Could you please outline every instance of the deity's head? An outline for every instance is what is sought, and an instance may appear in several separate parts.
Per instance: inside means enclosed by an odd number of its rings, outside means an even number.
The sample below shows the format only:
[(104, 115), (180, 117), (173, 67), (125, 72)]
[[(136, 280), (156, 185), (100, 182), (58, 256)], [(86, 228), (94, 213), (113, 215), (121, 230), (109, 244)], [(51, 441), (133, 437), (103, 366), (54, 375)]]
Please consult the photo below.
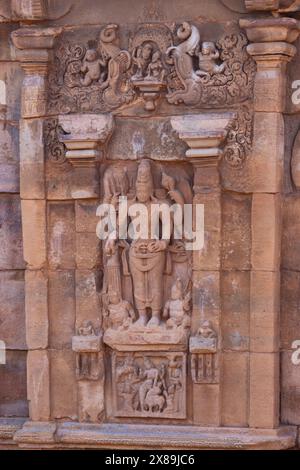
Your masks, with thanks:
[(120, 295), (115, 291), (110, 291), (109, 294), (109, 303), (112, 304), (117, 305), (120, 301)]
[(148, 357), (144, 357), (144, 365), (146, 369), (149, 369), (153, 367), (151, 360)]
[(79, 329), (80, 333), (83, 335), (89, 335), (93, 334), (93, 326), (91, 322), (92, 321), (86, 320), (85, 319), (82, 323), (80, 328)]
[(152, 60), (152, 62), (157, 62), (161, 57), (160, 51), (158, 49), (157, 51), (153, 53)]
[(149, 160), (142, 160), (138, 168), (136, 184), (136, 197), (139, 202), (144, 203), (148, 202), (151, 198), (153, 194), (153, 181), (151, 169), (151, 165)]
[(216, 52), (216, 48), (214, 43), (212, 42), (203, 42), (201, 51), (203, 55), (208, 55), (212, 54)]
[(94, 62), (97, 58), (97, 53), (95, 49), (88, 49), (86, 53), (85, 58), (88, 62)]
[(149, 43), (145, 43), (142, 48), (142, 57), (144, 60), (148, 60), (150, 59), (152, 55), (153, 49), (152, 45)]
[(179, 279), (178, 278), (172, 287), (171, 292), (171, 299), (173, 300), (177, 300), (182, 299), (183, 295), (183, 288), (182, 281)]
[(212, 331), (211, 323), (207, 320), (205, 321), (204, 321), (199, 329), (199, 331), (200, 335), (204, 337), (204, 338), (208, 338), (214, 336), (215, 334), (213, 330)]

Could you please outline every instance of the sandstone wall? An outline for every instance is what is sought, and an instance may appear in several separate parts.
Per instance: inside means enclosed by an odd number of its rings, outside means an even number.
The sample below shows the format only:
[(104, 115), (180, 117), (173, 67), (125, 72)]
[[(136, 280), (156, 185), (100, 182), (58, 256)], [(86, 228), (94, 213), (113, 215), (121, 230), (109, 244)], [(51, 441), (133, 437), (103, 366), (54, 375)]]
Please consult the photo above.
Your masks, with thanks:
[(28, 416), (26, 381), (26, 354), (24, 294), (24, 270), (25, 266), (23, 257), (21, 215), (19, 188), (19, 160), (18, 137), (18, 122), (20, 110), (20, 96), (21, 74), (18, 66), (13, 56), (9, 37), (14, 26), (2, 24), (1, 28), (0, 69), (1, 90), (0, 145), (0, 339), (5, 342), (7, 350), (7, 365), (0, 365), (0, 417), (24, 417)]

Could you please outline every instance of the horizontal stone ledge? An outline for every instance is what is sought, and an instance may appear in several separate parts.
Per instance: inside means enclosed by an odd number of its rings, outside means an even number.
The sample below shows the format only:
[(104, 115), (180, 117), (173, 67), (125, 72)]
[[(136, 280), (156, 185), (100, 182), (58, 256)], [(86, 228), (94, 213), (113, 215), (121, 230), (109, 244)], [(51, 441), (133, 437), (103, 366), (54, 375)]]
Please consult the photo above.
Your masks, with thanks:
[(105, 423), (101, 425), (66, 422), (62, 424), (57, 424), (46, 422), (32, 422), (28, 421), (15, 435), (15, 440), (21, 448), (59, 448), (136, 449), (194, 449), (201, 449), (205, 450), (212, 449), (242, 449), (279, 450), (292, 448), (296, 445), (297, 428), (293, 426), (284, 426), (274, 429), (228, 428), (168, 425), (114, 424)]
[(0, 447), (4, 442), (6, 445), (7, 441), (12, 441), (14, 435), (17, 431), (21, 429), (26, 420), (26, 418), (0, 418)]

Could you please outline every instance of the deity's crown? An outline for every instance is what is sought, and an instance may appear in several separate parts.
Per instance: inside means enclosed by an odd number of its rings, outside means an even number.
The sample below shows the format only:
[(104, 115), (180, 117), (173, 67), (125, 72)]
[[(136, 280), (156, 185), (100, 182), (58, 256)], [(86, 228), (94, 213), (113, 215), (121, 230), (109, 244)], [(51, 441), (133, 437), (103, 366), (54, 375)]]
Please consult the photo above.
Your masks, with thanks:
[(154, 185), (153, 184), (153, 180), (150, 161), (146, 159), (142, 159), (138, 167), (137, 178), (136, 183), (137, 187), (144, 188), (148, 188), (152, 190), (153, 190)]

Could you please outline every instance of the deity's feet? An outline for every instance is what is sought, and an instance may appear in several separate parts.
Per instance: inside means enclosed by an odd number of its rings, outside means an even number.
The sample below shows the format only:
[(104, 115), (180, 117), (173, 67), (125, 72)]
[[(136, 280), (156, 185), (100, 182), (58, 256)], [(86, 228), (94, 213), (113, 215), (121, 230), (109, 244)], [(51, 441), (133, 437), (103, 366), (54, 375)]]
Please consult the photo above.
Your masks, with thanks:
[(134, 324), (134, 326), (141, 326), (143, 327), (147, 325), (148, 320), (147, 315), (140, 315), (138, 319)]
[(158, 327), (160, 324), (160, 318), (157, 316), (152, 316), (152, 317), (147, 324), (147, 327)]

